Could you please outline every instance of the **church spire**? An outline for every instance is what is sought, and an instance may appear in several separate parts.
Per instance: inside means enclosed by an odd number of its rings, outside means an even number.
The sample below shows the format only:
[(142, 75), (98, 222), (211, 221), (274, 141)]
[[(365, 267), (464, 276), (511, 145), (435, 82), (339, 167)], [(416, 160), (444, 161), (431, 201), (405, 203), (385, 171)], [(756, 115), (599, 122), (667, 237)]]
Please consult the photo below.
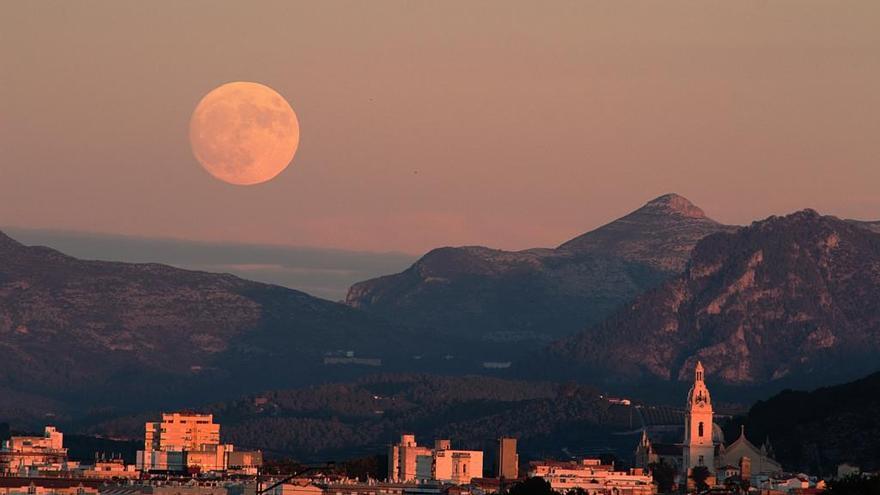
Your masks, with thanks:
[(694, 383), (689, 392), (687, 406), (689, 410), (698, 405), (710, 405), (710, 400), (709, 393), (704, 380), (705, 379), (704, 368), (701, 362), (697, 361), (694, 370)]
[(771, 443), (769, 435), (768, 434), (763, 445), (762, 443), (762, 448), (766, 453), (767, 456), (771, 458), (775, 458), (775, 453)]
[(688, 400), (685, 421), (685, 432), (683, 444), (684, 461), (683, 466), (685, 474), (689, 475), (693, 468), (702, 466), (707, 468), (711, 474), (715, 472), (713, 426), (713, 411), (709, 392), (705, 382), (704, 367), (698, 360), (694, 368), (694, 382), (688, 393)]

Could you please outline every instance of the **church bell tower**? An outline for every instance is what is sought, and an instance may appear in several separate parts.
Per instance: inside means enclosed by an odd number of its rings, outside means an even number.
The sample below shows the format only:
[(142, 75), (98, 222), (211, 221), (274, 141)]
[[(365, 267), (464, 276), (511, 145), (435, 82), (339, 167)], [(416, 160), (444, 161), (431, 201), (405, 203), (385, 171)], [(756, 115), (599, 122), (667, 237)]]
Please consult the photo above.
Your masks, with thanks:
[(695, 369), (694, 383), (688, 394), (687, 412), (685, 419), (685, 433), (683, 449), (683, 460), (684, 474), (689, 476), (693, 468), (700, 466), (708, 468), (710, 474), (715, 474), (713, 434), (713, 412), (709, 393), (704, 381), (704, 369), (701, 363), (697, 362)]

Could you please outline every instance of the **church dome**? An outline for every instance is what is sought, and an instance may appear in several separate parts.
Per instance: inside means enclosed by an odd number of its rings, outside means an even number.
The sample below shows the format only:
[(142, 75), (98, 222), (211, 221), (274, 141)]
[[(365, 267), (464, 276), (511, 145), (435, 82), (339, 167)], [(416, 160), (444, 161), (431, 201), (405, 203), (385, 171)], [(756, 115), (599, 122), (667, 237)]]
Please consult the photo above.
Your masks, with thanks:
[(712, 435), (713, 443), (724, 445), (725, 441), (724, 434), (721, 426), (713, 422)]

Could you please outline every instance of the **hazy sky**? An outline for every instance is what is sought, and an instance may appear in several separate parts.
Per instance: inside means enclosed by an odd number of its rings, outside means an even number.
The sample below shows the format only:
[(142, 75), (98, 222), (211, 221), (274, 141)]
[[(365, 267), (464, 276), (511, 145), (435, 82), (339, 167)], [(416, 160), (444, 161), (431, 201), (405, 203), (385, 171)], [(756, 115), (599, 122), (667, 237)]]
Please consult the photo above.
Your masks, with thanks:
[[(629, 211), (659, 194), (675, 191), (691, 199), (719, 221), (738, 223), (806, 207), (845, 217), (880, 219), (880, 1), (671, 1), (329, 2), (308, 2), (2, 2), (0, 20), (0, 225), (94, 231), (120, 234), (416, 253), (438, 245), (483, 244), (510, 249), (554, 245)], [(211, 177), (194, 160), (187, 139), (189, 116), (200, 98), (214, 87), (238, 79), (269, 84), (288, 99), (299, 116), (302, 136), (294, 164), (272, 182), (252, 187), (230, 186)]]

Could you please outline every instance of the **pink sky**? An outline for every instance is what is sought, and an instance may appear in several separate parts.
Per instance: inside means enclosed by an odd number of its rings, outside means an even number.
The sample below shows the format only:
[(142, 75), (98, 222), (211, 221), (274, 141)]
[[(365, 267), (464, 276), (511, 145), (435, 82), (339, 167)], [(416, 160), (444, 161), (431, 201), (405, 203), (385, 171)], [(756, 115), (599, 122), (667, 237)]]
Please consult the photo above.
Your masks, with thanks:
[[(873, 1), (698, 1), (540, 2), (281, 2), (264, 4), (204, 2), (7, 2), (0, 17), (0, 224), (140, 235), (418, 253), (440, 245), (481, 244), (511, 249), (553, 245), (624, 214), (659, 194), (678, 191), (722, 222), (739, 223), (807, 207), (844, 217), (880, 219), (880, 3)], [(273, 87), (288, 99), (300, 118), (302, 137), (294, 163), (274, 181), (259, 186), (237, 187), (218, 182), (200, 168), (188, 148), (187, 127), (194, 105), (212, 88), (232, 80), (254, 80)]]

